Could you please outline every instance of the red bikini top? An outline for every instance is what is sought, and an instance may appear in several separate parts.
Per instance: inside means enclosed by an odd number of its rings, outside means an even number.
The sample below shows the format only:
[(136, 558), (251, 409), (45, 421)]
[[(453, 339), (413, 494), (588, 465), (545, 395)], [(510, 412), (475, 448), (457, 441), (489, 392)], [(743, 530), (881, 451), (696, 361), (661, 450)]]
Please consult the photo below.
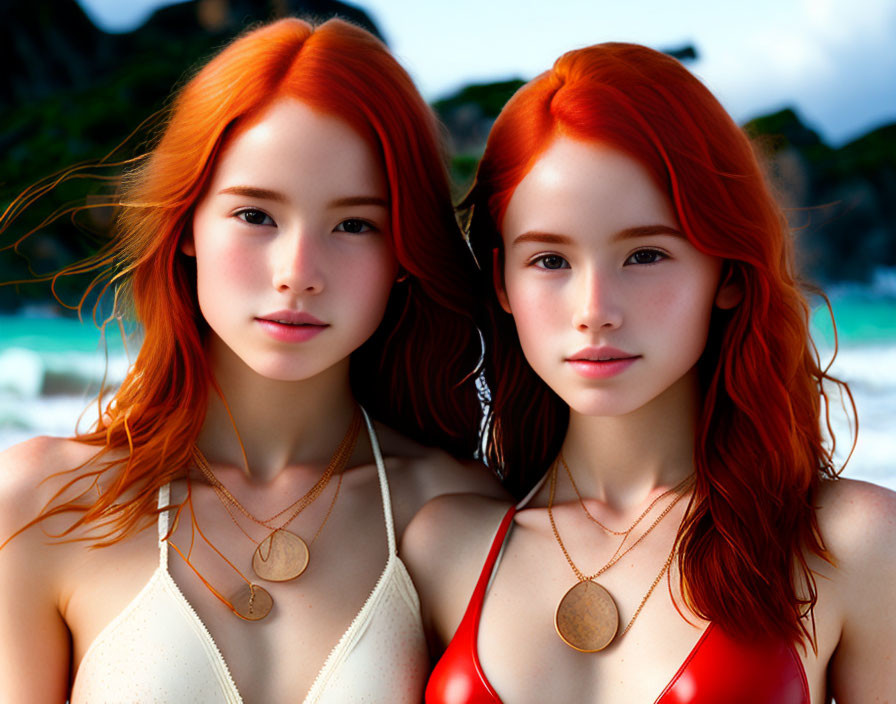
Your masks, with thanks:
[[(710, 624), (671, 681), (657, 699), (656, 704), (810, 704), (807, 681), (803, 666), (791, 643), (785, 642), (757, 645), (738, 642)], [(426, 704), (501, 704), (501, 700), (487, 679), (478, 657), (477, 648), (478, 628), (487, 587), (516, 510), (511, 508), (502, 521), (465, 614), (455, 634), (435, 668), (427, 685), (425, 699)]]

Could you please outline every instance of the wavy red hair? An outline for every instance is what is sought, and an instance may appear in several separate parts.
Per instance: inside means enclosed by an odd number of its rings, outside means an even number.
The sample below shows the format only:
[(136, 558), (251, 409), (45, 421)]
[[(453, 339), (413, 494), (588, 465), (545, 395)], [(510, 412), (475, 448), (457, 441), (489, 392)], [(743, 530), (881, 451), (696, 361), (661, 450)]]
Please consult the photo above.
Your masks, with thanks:
[[(90, 263), (70, 268), (69, 273), (100, 265), (106, 271), (100, 285), (117, 287), (116, 300), (129, 301), (144, 336), (139, 355), (93, 431), (76, 436), (79, 441), (100, 447), (94, 469), (77, 473), (67, 488), (114, 468), (115, 481), (98, 496), (85, 491), (78, 500), (49, 505), (36, 520), (70, 510), (80, 514), (73, 526), (97, 522), (107, 528), (98, 544), (119, 540), (156, 512), (157, 488), (181, 475), (190, 464), (191, 449), (203, 423), (208, 396), (217, 390), (204, 353), (205, 326), (195, 296), (195, 262), (180, 251), (181, 240), (223, 145), (277, 99), (294, 98), (348, 123), (381, 158), (389, 189), (392, 244), (399, 263), (411, 276), (393, 289), (383, 321), (370, 340), (352, 355), (350, 373), (354, 396), (376, 418), (423, 443), (439, 446), (459, 456), (472, 456), (476, 439), (469, 422), (481, 412), (470, 376), (478, 362), (480, 346), (472, 315), (471, 285), (465, 285), (467, 254), (455, 222), (438, 123), (406, 73), (379, 40), (366, 31), (338, 19), (315, 26), (297, 19), (284, 19), (253, 30), (236, 39), (203, 67), (177, 94), (157, 146), (124, 178), (115, 245)], [(119, 504), (125, 491), (136, 498)]]
[(805, 555), (827, 556), (818, 532), (813, 503), (821, 479), (836, 475), (818, 423), (826, 379), (838, 383), (821, 369), (808, 331), (809, 308), (793, 272), (791, 241), (783, 214), (774, 201), (749, 140), (709, 91), (675, 59), (639, 45), (608, 43), (570, 52), (559, 58), (552, 68), (520, 89), (503, 110), (492, 129), (475, 184), (465, 204), (472, 208), (469, 237), (482, 270), (478, 284), (479, 299), (486, 301), (482, 322), (487, 346), (484, 375), (491, 395), (485, 438), (486, 458), (520, 494), (543, 474), (561, 447), (568, 423), (568, 407), (538, 378), (525, 361), (511, 318), (497, 306), (491, 263), (494, 250), (501, 252), (500, 226), (513, 191), (557, 134), (610, 145), (642, 163), (671, 201), (683, 232), (699, 251), (725, 260), (724, 273), (739, 285), (743, 297), (736, 309), (714, 313), (708, 345), (698, 365), (704, 394), (695, 439), (696, 488), (678, 537), (683, 593), (693, 612), (736, 633), (777, 634), (797, 641), (810, 634), (804, 615), (815, 605), (816, 593)]

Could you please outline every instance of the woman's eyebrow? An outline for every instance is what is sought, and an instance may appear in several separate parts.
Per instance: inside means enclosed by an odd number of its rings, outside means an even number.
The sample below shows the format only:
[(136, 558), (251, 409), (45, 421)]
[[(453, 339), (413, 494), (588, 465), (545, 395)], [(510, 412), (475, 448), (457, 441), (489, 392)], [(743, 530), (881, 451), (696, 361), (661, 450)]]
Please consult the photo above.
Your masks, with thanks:
[(376, 196), (369, 196), (361, 195), (359, 196), (350, 196), (336, 199), (330, 202), (330, 207), (339, 207), (369, 205), (378, 206), (388, 208), (389, 204), (386, 199)]
[(572, 239), (567, 236), (558, 234), (536, 231), (529, 231), (518, 236), (512, 241), (511, 246), (513, 246), (527, 242), (533, 242), (549, 244), (572, 244)]
[[(684, 234), (680, 230), (668, 225), (656, 224), (626, 228), (618, 232), (613, 236), (613, 240), (618, 240), (659, 235), (666, 235), (684, 238)], [(572, 244), (573, 240), (567, 236), (553, 233), (538, 231), (529, 231), (518, 236), (512, 241), (511, 246), (529, 242), (566, 245)]]
[(219, 194), (229, 194), (278, 202), (284, 202), (288, 199), (280, 192), (262, 188), (238, 185), (225, 188), (219, 191)]
[(654, 225), (649, 225), (627, 228), (621, 230), (614, 235), (613, 239), (618, 240), (659, 235), (666, 235), (684, 238), (685, 236), (681, 231), (674, 227), (667, 225), (658, 224)]
[[(287, 202), (287, 197), (281, 192), (258, 187), (237, 185), (225, 188), (219, 191), (219, 194), (227, 194), (279, 202)], [(329, 203), (329, 207), (345, 207), (370, 205), (389, 208), (388, 200), (377, 196), (359, 195), (337, 198)]]

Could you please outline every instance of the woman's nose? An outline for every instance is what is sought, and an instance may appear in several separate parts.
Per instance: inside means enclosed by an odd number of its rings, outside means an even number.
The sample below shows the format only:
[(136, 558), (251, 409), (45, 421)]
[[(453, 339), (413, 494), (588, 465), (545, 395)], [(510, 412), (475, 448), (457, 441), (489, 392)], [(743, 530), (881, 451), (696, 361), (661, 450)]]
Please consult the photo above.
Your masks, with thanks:
[(618, 285), (612, 273), (595, 269), (583, 273), (576, 288), (577, 304), (574, 308), (573, 326), (581, 332), (592, 332), (602, 329), (616, 329), (622, 324), (622, 304)]
[(273, 285), (278, 291), (300, 293), (318, 293), (322, 291), (324, 283), (321, 266), (322, 248), (315, 235), (306, 228), (297, 228), (293, 231), (283, 233), (272, 252)]

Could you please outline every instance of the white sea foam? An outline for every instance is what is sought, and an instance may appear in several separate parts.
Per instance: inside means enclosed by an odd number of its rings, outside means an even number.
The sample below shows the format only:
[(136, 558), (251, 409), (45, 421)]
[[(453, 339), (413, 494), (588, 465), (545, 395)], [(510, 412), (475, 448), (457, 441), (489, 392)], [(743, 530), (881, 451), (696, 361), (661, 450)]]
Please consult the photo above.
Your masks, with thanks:
[[(896, 343), (861, 346), (848, 345), (841, 349), (831, 369), (831, 373), (848, 383), (854, 399), (858, 416), (858, 430), (855, 449), (844, 470), (843, 476), (867, 480), (896, 490)], [(836, 456), (842, 464), (850, 450), (855, 427), (853, 420), (844, 409), (840, 398), (834, 394), (831, 405), (831, 422), (837, 441)], [(821, 350), (823, 360), (829, 351)]]
[(20, 347), (10, 347), (0, 351), (0, 392), (5, 392), (24, 398), (32, 398), (42, 396), (77, 395), (90, 388), (99, 387), (105, 375), (107, 383), (114, 386), (121, 382), (127, 369), (127, 359), (121, 354), (112, 355), (107, 362), (103, 355), (96, 353), (41, 351)]
[[(44, 351), (11, 346), (0, 350), (0, 450), (34, 435), (72, 435), (80, 417), (80, 429), (86, 429), (96, 419), (96, 405), (93, 401), (107, 370), (103, 353)], [(896, 489), (896, 340), (886, 344), (850, 345), (842, 347), (831, 372), (849, 383), (858, 409), (859, 431), (855, 451), (844, 472), (844, 476), (864, 479)], [(831, 410), (831, 419), (837, 440), (837, 456), (842, 463), (851, 445), (852, 430), (851, 420), (834, 398)], [(109, 356), (107, 386), (113, 388), (122, 380), (127, 369), (127, 360), (122, 352), (117, 352)], [(822, 360), (830, 353), (821, 350)]]
[(128, 362), (123, 354), (113, 354), (107, 362), (104, 355), (99, 353), (40, 351), (23, 347), (10, 347), (0, 350), (0, 450), (35, 435), (72, 435), (77, 428), (87, 429), (97, 418), (96, 396), (105, 380), (107, 390), (116, 388), (126, 373)]
[(81, 396), (63, 396), (28, 398), (21, 398), (14, 394), (0, 392), (0, 450), (37, 435), (71, 436), (78, 429), (87, 430), (97, 418), (97, 409), (96, 400)]
[(12, 348), (0, 352), (0, 391), (22, 398), (31, 398), (39, 396), (43, 387), (44, 367), (39, 354), (31, 350), (19, 348)]

